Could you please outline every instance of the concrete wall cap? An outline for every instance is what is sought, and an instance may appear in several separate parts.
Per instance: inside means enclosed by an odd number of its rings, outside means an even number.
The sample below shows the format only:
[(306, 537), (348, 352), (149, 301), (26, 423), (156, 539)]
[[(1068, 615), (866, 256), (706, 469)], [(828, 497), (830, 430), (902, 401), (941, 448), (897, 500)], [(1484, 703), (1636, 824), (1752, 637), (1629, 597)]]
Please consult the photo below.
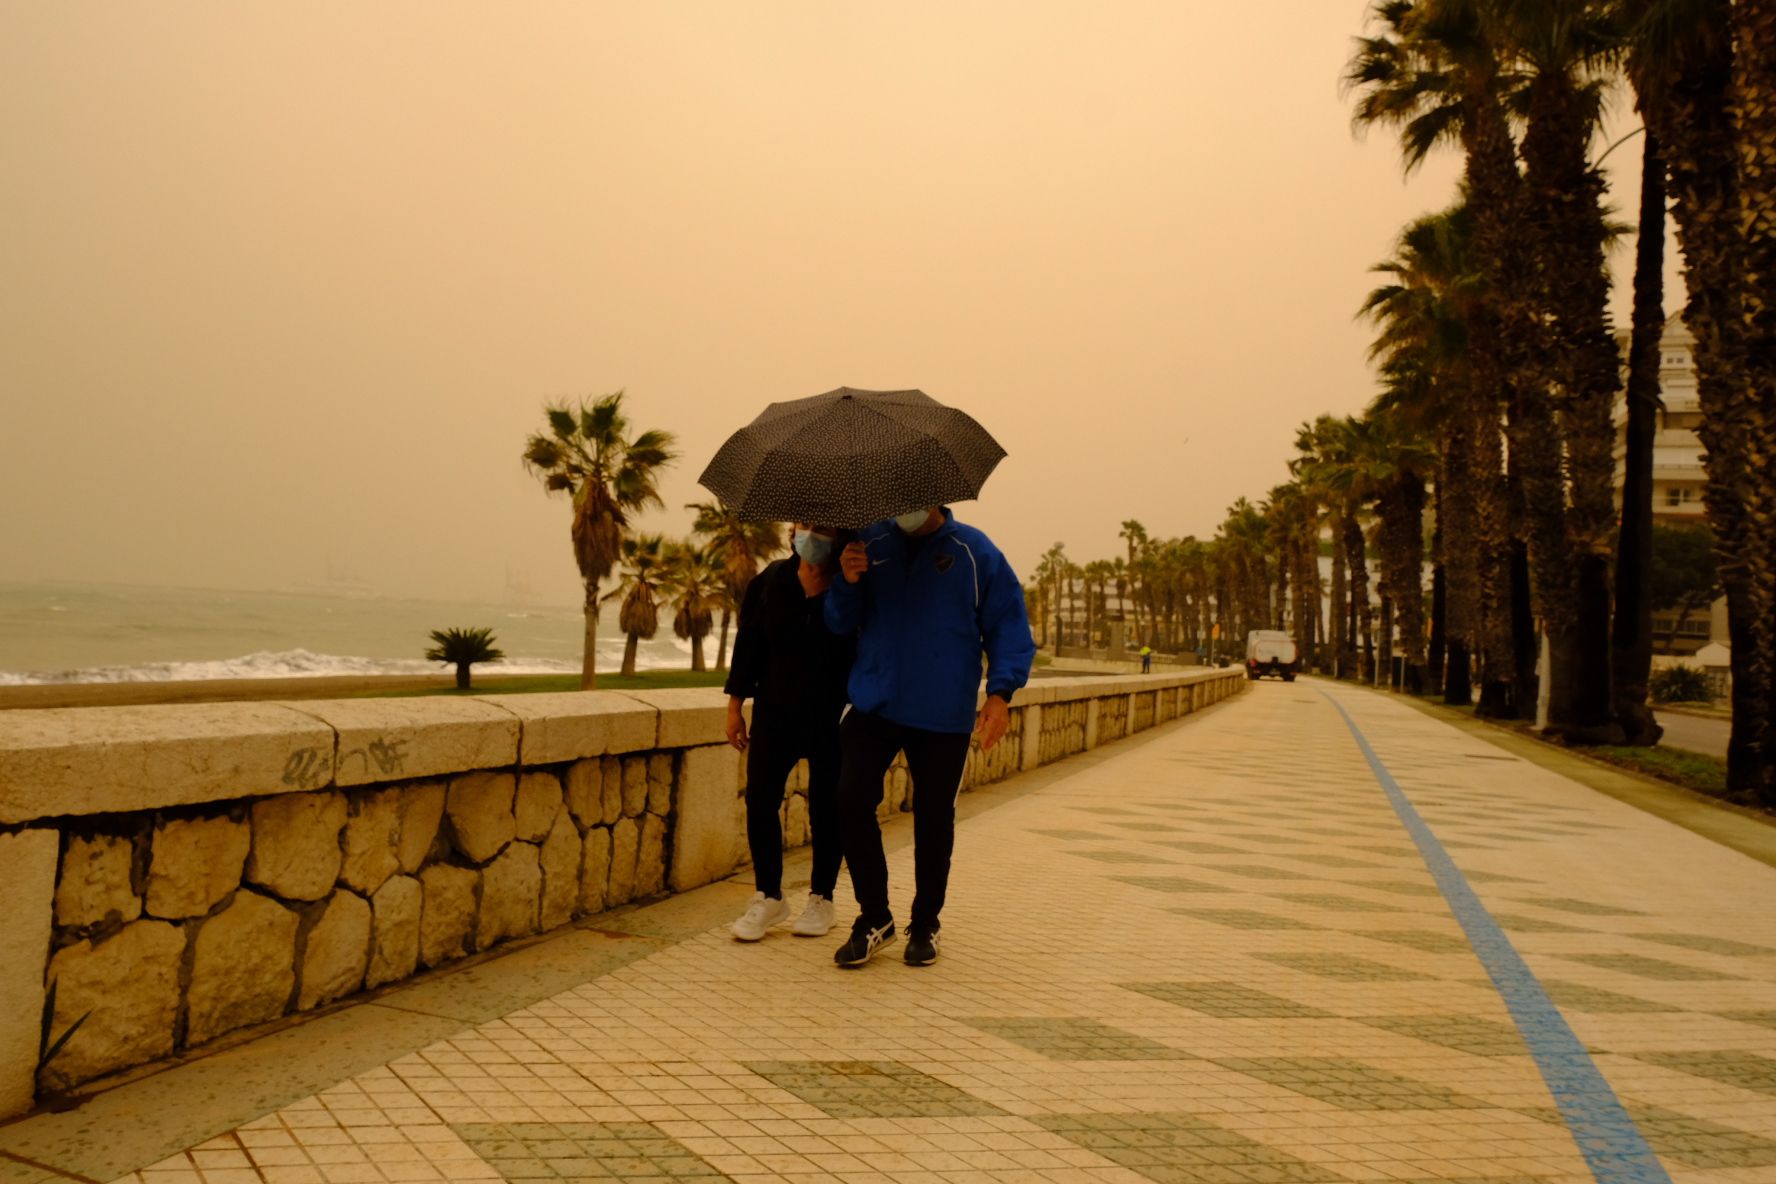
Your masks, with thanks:
[(333, 729), (306, 714), (277, 703), (231, 703), (10, 710), (0, 713), (0, 825), (40, 818), (142, 810), (225, 799), (312, 789), (331, 783), (335, 772)]
[(478, 698), (517, 717), (522, 725), (518, 761), (526, 767), (553, 764), (600, 755), (646, 750), (654, 746), (658, 732), (658, 709), (631, 696), (610, 692), (577, 692), (516, 694)]
[(517, 715), (484, 699), (425, 697), (295, 701), (282, 705), (328, 724), (337, 734), (337, 757), (333, 784), (342, 787), (509, 766), (517, 761), (520, 721)]
[(666, 749), (725, 743), (727, 694), (719, 688), (685, 688), (623, 693), (628, 698), (656, 709), (659, 713), (657, 734), (651, 747)]

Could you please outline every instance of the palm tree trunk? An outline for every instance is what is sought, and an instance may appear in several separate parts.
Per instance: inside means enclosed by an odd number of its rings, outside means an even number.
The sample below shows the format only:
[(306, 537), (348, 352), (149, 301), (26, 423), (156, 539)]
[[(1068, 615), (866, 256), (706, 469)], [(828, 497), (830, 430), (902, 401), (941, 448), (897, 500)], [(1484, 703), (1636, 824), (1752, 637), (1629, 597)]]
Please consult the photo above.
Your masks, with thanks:
[(599, 610), (596, 581), (586, 580), (585, 584), (586, 596), (584, 610), (583, 654), (581, 678), (581, 690), (591, 690), (596, 688), (596, 647)]
[(1731, 5), (1725, 0), (1706, 0), (1696, 6), (1695, 25), (1708, 31), (1682, 56), (1674, 78), (1634, 76), (1647, 125), (1658, 137), (1666, 157), (1672, 208), (1685, 263), (1687, 297), (1683, 320), (1693, 335), (1708, 479), (1705, 498), (1716, 541), (1720, 579), (1727, 596), (1732, 668), (1733, 723), (1727, 751), (1727, 788), (1746, 794), (1758, 793), (1770, 760), (1768, 730), (1772, 655), (1760, 649), (1752, 558), (1758, 545), (1742, 491), (1768, 479), (1749, 468), (1755, 441), (1768, 440), (1773, 424), (1749, 419), (1746, 324), (1741, 273), (1747, 254), (1741, 228), (1739, 134), (1732, 117), (1735, 95), (1733, 39), (1740, 38), (1742, 55), (1767, 57), (1768, 3)]
[(729, 634), (733, 609), (724, 607), (721, 614), (719, 641), (715, 669), (721, 671), (727, 669), (727, 657)]
[(1371, 686), (1379, 687), (1392, 687), (1394, 681), (1392, 672), (1394, 617), (1394, 604), (1385, 591), (1380, 594), (1379, 619), (1376, 641), (1377, 656), (1372, 664)]
[(631, 631), (627, 636), (621, 674), (625, 677), (631, 677), (635, 675), (639, 639), (639, 634)]
[[(1752, 455), (1768, 466), (1771, 440), (1776, 437), (1776, 304), (1776, 126), (1776, 4), (1769, 0), (1736, 0), (1733, 11), (1738, 44), (1733, 73), (1740, 171), (1743, 254), (1742, 436), (1737, 446), (1744, 452), (1750, 440)], [(1729, 753), (1730, 787), (1749, 791), (1764, 806), (1776, 806), (1776, 482), (1766, 467), (1741, 491), (1749, 545), (1743, 558), (1741, 629), (1750, 654), (1741, 662), (1738, 638), (1734, 644), (1734, 728)], [(1739, 746), (1739, 784), (1733, 784), (1733, 745)], [(1738, 685), (1741, 666), (1751, 685), (1742, 691)], [(1745, 702), (1746, 718), (1739, 717), (1740, 700)], [(1709, 444), (1711, 458), (1719, 432)]]
[(456, 663), (455, 681), (457, 690), (466, 690), (471, 689), (471, 667), (469, 663)]
[(1582, 744), (1619, 742), (1622, 733), (1613, 721), (1610, 668), (1610, 573), (1616, 524), (1613, 503), (1613, 404), (1620, 385), (1620, 359), (1606, 320), (1610, 286), (1605, 256), (1604, 180), (1587, 158), (1594, 125), (1591, 109), (1565, 71), (1543, 70), (1528, 87), (1528, 117), (1522, 150), (1526, 166), (1525, 232), (1534, 238), (1539, 260), (1534, 294), (1540, 313), (1532, 385), (1522, 388), (1512, 448), (1525, 453), (1528, 536), (1537, 603), (1550, 639), (1549, 729)]
[(1350, 569), (1351, 592), (1357, 629), (1353, 633), (1351, 654), (1359, 681), (1373, 684), (1374, 673), (1373, 607), (1370, 602), (1365, 539), (1354, 508), (1347, 508), (1343, 518), (1343, 535), (1346, 554)]
[(1336, 538), (1332, 545), (1330, 587), (1330, 605), (1325, 665), (1321, 669), (1335, 677), (1349, 677), (1350, 670), (1345, 660), (1348, 630), (1345, 619), (1347, 602), (1346, 567), (1342, 541)]
[(1643, 146), (1642, 186), (1633, 288), (1632, 331), (1627, 378), (1624, 473), (1615, 583), (1615, 611), (1612, 623), (1614, 712), (1629, 746), (1656, 745), (1663, 731), (1648, 706), (1653, 639), (1650, 576), (1653, 452), (1660, 398), (1661, 339), (1664, 331), (1663, 287), (1666, 205), (1665, 163), (1655, 132), (1647, 130)]
[(1428, 650), (1425, 671), (1427, 686), (1418, 693), (1430, 688), (1442, 690), (1445, 680), (1447, 597), (1447, 583), (1444, 552), (1444, 526), (1447, 510), (1446, 488), (1448, 469), (1448, 450), (1446, 435), (1439, 443), (1439, 462), (1434, 488), (1434, 525), (1431, 543), (1432, 584)]
[(705, 672), (707, 668), (704, 649), (704, 634), (694, 634), (691, 639), (692, 643), (692, 660), (691, 671), (698, 673)]

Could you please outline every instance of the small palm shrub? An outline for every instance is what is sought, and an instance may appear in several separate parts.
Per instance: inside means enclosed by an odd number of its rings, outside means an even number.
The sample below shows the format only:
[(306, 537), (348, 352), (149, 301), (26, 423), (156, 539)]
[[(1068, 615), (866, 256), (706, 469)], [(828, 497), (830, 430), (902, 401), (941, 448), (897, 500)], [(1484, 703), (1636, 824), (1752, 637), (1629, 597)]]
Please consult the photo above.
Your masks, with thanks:
[(1650, 695), (1655, 702), (1664, 703), (1689, 702), (1704, 702), (1712, 699), (1707, 678), (1703, 671), (1693, 666), (1679, 665), (1658, 670), (1652, 674), (1649, 684)]
[(454, 665), (456, 669), (456, 685), (459, 690), (470, 690), (470, 669), (472, 664), (498, 661), (504, 657), (503, 651), (495, 648), (493, 632), (488, 628), (435, 630), (429, 635), (435, 644), (425, 652), (425, 659)]

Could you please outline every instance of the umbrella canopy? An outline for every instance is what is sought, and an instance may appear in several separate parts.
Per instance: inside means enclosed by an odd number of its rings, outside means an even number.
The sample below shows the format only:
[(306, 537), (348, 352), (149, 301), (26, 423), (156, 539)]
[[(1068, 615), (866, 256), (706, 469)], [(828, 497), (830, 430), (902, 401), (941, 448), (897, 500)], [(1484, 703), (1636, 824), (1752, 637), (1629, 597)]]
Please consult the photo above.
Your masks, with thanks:
[(852, 529), (921, 508), (974, 498), (1006, 451), (974, 420), (961, 410), (947, 407), (918, 390), (868, 391), (842, 387), (824, 394), (773, 404), (725, 442), (698, 480), (745, 520), (800, 521)]

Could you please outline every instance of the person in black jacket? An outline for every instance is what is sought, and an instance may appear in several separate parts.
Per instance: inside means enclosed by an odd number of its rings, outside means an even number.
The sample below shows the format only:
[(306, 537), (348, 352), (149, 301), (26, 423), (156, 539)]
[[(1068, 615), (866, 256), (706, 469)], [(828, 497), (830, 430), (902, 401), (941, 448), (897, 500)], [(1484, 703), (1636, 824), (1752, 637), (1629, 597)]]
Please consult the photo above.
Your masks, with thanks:
[[(779, 815), (789, 772), (805, 757), (809, 766), (807, 802), (814, 857), (809, 896), (791, 931), (798, 936), (823, 936), (834, 924), (833, 894), (842, 862), (842, 833), (837, 800), (840, 754), (839, 723), (847, 702), (847, 681), (855, 654), (855, 639), (836, 637), (824, 624), (826, 595), (849, 533), (797, 522), (793, 528), (792, 556), (769, 564), (748, 586), (741, 609), (727, 689), (727, 734), (730, 744), (747, 755), (747, 832), (757, 890), (745, 913), (730, 926), (735, 939), (755, 942), (790, 915), (781, 887), (783, 838)], [(750, 735), (741, 711), (745, 698), (755, 699)]]

